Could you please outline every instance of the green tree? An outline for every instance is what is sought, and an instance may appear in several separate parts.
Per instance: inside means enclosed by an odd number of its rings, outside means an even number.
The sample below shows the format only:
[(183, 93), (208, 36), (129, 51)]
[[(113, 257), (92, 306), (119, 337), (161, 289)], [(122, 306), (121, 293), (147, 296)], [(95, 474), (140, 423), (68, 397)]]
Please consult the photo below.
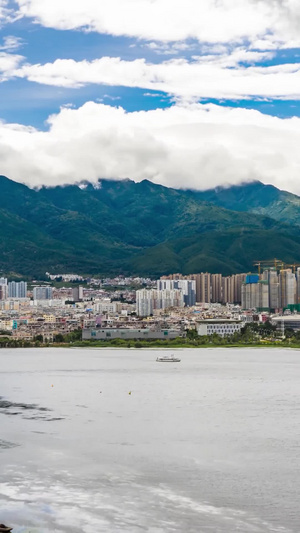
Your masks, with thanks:
[(61, 343), (65, 341), (65, 336), (64, 338), (63, 334), (59, 333), (55, 335), (54, 338), (54, 342), (57, 343)]

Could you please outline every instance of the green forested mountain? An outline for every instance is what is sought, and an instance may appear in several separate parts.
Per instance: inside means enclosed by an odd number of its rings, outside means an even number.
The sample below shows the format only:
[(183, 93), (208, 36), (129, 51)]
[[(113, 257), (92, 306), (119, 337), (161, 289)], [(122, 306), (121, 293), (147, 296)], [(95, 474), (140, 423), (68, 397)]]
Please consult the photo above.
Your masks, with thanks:
[(215, 189), (197, 193), (199, 200), (205, 201), (232, 210), (249, 212), (269, 216), (275, 219), (286, 223), (300, 225), (300, 197), (278, 189), (271, 185), (265, 185), (258, 181), (229, 187), (219, 187)]
[[(174, 271), (189, 273), (205, 270), (227, 274), (251, 269), (253, 259), (269, 259), (275, 256), (287, 261), (300, 261), (300, 244), (295, 220), (300, 219), (300, 198), (255, 182), (252, 190), (250, 185), (227, 189), (219, 189), (202, 193), (170, 189), (145, 180), (138, 184), (130, 180), (114, 181), (103, 180), (95, 187), (88, 183), (77, 185), (34, 190), (1, 176), (0, 181), (0, 270), (7, 273), (40, 276), (47, 270), (53, 272), (72, 271), (88, 274), (102, 274), (125, 273), (157, 275)], [(281, 202), (282, 212), (286, 212), (285, 218), (271, 213), (276, 201)]]

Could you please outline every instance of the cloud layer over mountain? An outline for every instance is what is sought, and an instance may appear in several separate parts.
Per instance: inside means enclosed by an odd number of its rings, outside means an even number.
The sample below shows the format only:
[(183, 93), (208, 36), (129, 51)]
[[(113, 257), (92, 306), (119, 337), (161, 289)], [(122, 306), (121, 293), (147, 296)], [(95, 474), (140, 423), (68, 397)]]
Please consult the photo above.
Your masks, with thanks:
[(60, 113), (49, 118), (49, 131), (44, 132), (29, 127), (2, 123), (0, 127), (0, 149), (1, 171), (12, 179), (36, 186), (44, 184), (76, 183), (82, 180), (96, 181), (100, 178), (129, 178), (139, 181), (145, 178), (171, 187), (205, 189), (222, 184), (258, 179), (300, 194), (299, 174), (300, 170), (300, 118), (282, 119), (264, 115), (256, 111), (201, 104), (177, 105), (164, 110), (144, 111), (129, 113), (122, 109), (92, 102), (88, 102), (79, 109), (62, 108)]

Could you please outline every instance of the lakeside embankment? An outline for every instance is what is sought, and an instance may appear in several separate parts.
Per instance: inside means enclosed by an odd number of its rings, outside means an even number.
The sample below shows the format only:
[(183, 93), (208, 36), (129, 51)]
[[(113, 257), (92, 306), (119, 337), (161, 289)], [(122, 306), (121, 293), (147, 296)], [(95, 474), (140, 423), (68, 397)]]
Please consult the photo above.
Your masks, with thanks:
[(250, 342), (239, 343), (221, 340), (221, 342), (210, 342), (200, 343), (182, 339), (182, 343), (176, 340), (172, 341), (125, 341), (117, 339), (110, 341), (86, 341), (64, 342), (48, 342), (42, 343), (39, 341), (26, 341), (10, 339), (3, 343), (4, 339), (0, 339), (0, 348), (47, 348), (51, 347), (56, 348), (111, 348), (117, 349), (132, 348), (141, 349), (146, 348), (165, 349), (204, 348), (252, 348), (296, 348), (300, 348), (300, 343), (289, 340), (284, 341), (272, 341)]

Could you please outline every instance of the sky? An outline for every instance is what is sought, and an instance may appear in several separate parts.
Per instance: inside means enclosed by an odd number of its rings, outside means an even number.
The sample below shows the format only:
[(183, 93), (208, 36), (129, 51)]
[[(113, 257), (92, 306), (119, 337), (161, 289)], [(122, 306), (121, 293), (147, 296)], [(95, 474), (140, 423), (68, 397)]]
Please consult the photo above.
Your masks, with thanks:
[(0, 174), (33, 187), (75, 183), (85, 180), (95, 183), (102, 179), (132, 179), (137, 182), (146, 179), (169, 187), (203, 189), (257, 180), (300, 194), (300, 0), (84, 0), (0, 0)]

